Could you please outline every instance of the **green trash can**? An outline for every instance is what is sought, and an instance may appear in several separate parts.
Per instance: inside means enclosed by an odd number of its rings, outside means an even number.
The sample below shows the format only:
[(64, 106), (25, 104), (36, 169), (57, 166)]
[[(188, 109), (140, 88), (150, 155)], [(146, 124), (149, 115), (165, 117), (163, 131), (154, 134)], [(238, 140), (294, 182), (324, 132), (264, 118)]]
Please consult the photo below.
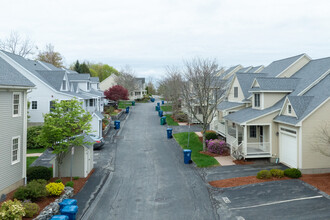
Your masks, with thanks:
[(155, 106), (155, 111), (158, 111), (158, 106)]
[(135, 106), (135, 101), (132, 101), (132, 106)]
[(160, 118), (160, 125), (165, 125), (166, 123), (166, 116), (164, 116)]

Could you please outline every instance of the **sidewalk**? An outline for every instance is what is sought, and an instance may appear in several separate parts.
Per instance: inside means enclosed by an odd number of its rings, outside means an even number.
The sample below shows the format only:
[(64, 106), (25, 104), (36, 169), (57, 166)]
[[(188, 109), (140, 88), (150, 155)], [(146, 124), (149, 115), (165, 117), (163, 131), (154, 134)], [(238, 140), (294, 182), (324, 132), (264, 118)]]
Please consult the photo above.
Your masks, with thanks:
[(39, 157), (44, 153), (30, 153), (32, 154), (27, 154), (26, 157)]

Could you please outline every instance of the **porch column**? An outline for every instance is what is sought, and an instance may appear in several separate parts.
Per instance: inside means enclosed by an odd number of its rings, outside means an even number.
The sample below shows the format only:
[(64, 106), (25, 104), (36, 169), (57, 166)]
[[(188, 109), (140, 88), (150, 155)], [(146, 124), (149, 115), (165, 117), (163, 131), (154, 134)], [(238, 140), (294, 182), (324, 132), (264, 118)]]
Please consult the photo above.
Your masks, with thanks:
[(245, 125), (244, 128), (243, 139), (243, 143), (244, 155), (247, 155), (247, 125)]
[(238, 144), (238, 126), (240, 125), (236, 124), (235, 123), (235, 128), (236, 134), (237, 146)]

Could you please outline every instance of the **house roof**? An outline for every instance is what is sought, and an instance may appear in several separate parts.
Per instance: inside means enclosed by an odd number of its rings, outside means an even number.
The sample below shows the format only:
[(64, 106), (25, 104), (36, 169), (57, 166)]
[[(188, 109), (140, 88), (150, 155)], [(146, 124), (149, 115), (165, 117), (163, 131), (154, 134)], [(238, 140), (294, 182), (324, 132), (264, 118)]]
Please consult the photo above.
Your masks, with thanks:
[(245, 67), (239, 70), (238, 72), (243, 73), (247, 73), (250, 69), (254, 68), (251, 66), (247, 66), (249, 67)]
[(90, 77), (90, 81), (95, 82), (99, 82), (99, 77)]
[(262, 73), (258, 74), (250, 73), (236, 73), (237, 80), (239, 81), (240, 86), (246, 100), (251, 94), (250, 95), (249, 90), (251, 87), (252, 83), (255, 78), (263, 77), (267, 75)]
[(145, 78), (139, 77), (141, 78), (134, 78), (138, 81), (142, 81), (142, 83), (145, 83)]
[(263, 73), (267, 73), (269, 76), (276, 77), (291, 65), (305, 55), (306, 54), (299, 54), (299, 55), (279, 60), (274, 61), (263, 69), (261, 72)]
[(68, 74), (68, 77), (70, 81), (76, 81), (85, 80), (83, 81), (87, 80), (90, 80), (90, 74)]
[(262, 67), (264, 66), (262, 65), (258, 66), (257, 66), (250, 69), (247, 73), (255, 73), (255, 71), (256, 71)]
[(223, 73), (219, 76), (222, 78), (224, 78), (229, 74), (236, 68), (240, 66), (240, 64), (233, 66), (229, 68)]
[(264, 77), (259, 77), (255, 79), (258, 83), (260, 87), (256, 87), (249, 89), (249, 92), (260, 91), (293, 91), (299, 83), (300, 79), (294, 78), (284, 78)]
[(96, 116), (100, 118), (101, 120), (105, 117), (100, 113), (102, 112), (96, 111), (94, 112)]
[(37, 61), (40, 62), (44, 65), (51, 70), (63, 70), (60, 68), (56, 67), (53, 65), (49, 63), (41, 61)]
[(288, 96), (288, 98), (295, 112), (297, 117), (291, 116), (280, 115), (274, 118), (276, 119), (273, 120), (280, 122), (288, 123), (294, 125), (298, 124), (302, 120), (319, 106), (330, 97), (330, 74), (327, 75), (327, 76), (307, 92), (302, 96)]
[(0, 86), (11, 86), (30, 87), (34, 87), (35, 85), (18, 71), (9, 64), (4, 60), (1, 57), (0, 59)]
[(37, 72), (41, 75), (46, 83), (55, 89), (59, 91), (60, 91), (62, 83), (65, 73), (65, 71), (63, 70), (54, 71), (48, 70), (44, 70), (42, 71), (38, 70)]
[(272, 106), (266, 109), (260, 110), (251, 108), (246, 108), (233, 113), (228, 115), (224, 117), (226, 119), (234, 122), (240, 124), (244, 123), (259, 117), (269, 114), (278, 110), (278, 112), (281, 108), (285, 99), (286, 98), (282, 98), (282, 99)]
[(245, 105), (244, 103), (232, 102), (226, 101), (222, 101), (217, 107), (218, 110), (225, 110), (237, 107), (244, 105)]

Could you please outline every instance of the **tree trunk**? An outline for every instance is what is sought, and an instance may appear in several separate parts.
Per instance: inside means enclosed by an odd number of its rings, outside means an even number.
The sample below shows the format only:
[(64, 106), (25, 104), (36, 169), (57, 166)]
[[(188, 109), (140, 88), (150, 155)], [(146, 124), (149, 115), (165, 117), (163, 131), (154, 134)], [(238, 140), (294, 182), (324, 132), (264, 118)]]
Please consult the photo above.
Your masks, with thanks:
[(205, 132), (206, 134), (206, 129), (203, 129), (203, 151), (206, 151), (206, 137)]

